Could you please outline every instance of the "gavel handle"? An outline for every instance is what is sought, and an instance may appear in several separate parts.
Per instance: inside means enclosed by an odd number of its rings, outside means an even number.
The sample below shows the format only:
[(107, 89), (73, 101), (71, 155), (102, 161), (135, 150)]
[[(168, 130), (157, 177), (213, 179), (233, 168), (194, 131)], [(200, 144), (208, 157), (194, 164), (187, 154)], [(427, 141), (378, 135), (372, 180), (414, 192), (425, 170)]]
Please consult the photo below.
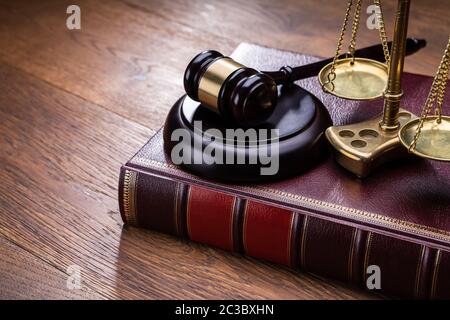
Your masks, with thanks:
[[(281, 84), (317, 76), (321, 69), (326, 65), (332, 62), (333, 58), (322, 60), (317, 62), (293, 68), (288, 67), (284, 67), (278, 71), (268, 71), (262, 72), (273, 78), (277, 84)], [(386, 61), (385, 60), (382, 44), (372, 46), (356, 50), (354, 55), (357, 57), (372, 59), (382, 62)], [(423, 39), (407, 38), (406, 47), (406, 55), (410, 55), (415, 53), (426, 46), (426, 40)], [(389, 49), (390, 50), (392, 42), (388, 42)]]

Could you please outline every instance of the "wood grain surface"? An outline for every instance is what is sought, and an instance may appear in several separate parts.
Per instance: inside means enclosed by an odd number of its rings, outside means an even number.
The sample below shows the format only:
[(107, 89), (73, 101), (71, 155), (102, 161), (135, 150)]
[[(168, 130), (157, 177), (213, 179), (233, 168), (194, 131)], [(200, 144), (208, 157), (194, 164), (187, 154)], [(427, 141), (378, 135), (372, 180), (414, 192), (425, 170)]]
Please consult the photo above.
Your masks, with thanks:
[[(174, 298), (337, 299), (369, 299), (377, 297), (339, 283), (263, 262), (184, 241), (153, 232), (123, 227), (118, 210), (117, 187), (119, 169), (163, 123), (166, 113), (177, 97), (183, 93), (182, 82), (183, 71), (190, 58), (201, 50), (214, 48), (228, 54), (242, 41), (322, 56), (332, 56), (344, 8), (341, 1), (309, 0), (258, 1), (114, 0), (107, 1), (79, 0), (0, 1), (0, 182), (0, 298), (87, 299), (121, 298), (164, 299)], [(409, 35), (428, 39), (428, 48), (407, 60), (406, 70), (433, 75), (450, 30), (450, 3), (446, 0), (413, 0)], [(66, 29), (66, 6), (75, 3), (81, 7), (81, 30)], [(66, 286), (72, 264), (81, 267), (82, 284), (80, 289), (70, 289)], [(378, 42), (378, 33), (362, 28), (359, 44), (363, 46)], [(385, 1), (385, 15), (390, 35), (396, 0)]]

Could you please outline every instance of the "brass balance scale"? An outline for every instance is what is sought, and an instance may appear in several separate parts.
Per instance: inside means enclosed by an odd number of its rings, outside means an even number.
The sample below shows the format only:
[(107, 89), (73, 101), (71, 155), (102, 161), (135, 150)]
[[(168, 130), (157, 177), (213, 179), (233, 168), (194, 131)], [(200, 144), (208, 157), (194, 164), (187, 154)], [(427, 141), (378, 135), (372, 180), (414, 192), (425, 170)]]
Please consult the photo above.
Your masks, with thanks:
[[(406, 38), (407, 34), (410, 0), (398, 0), (393, 42), (390, 53), (387, 43), (387, 38), (380, 0), (373, 0), (379, 9), (377, 16), (379, 23), (379, 31), (386, 62), (382, 63), (372, 60), (355, 57), (356, 38), (359, 26), (362, 0), (357, 0), (353, 15), (350, 45), (346, 57), (340, 58), (343, 42), (354, 1), (348, 0), (346, 12), (333, 61), (322, 69), (318, 77), (324, 91), (341, 98), (356, 100), (367, 100), (384, 97), (384, 109), (381, 115), (373, 119), (348, 125), (331, 127), (326, 130), (326, 137), (335, 150), (336, 159), (339, 164), (359, 177), (366, 177), (378, 166), (389, 161), (413, 155), (434, 160), (450, 161), (450, 117), (441, 115), (450, 62), (449, 55), (450, 40), (420, 117), (399, 107), (403, 94), (401, 83), (404, 63)], [(435, 104), (435, 115), (430, 114)]]

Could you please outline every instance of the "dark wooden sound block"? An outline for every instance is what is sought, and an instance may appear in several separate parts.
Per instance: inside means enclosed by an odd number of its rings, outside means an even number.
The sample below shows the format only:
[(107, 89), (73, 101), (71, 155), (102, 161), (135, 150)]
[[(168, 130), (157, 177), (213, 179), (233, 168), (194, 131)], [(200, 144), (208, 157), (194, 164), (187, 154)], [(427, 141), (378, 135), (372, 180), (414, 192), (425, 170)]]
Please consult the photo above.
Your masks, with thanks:
[[(175, 163), (189, 171), (205, 178), (231, 182), (260, 182), (276, 180), (297, 175), (309, 169), (323, 160), (328, 153), (323, 131), (333, 124), (328, 112), (320, 100), (299, 86), (293, 85), (280, 87), (277, 107), (266, 123), (254, 128), (238, 128), (226, 122), (218, 115), (186, 96), (181, 97), (172, 108), (167, 117), (164, 128), (164, 147), (166, 155)], [(228, 129), (242, 129), (247, 135), (242, 138), (236, 138), (229, 135)], [(269, 129), (267, 136), (259, 134), (259, 129)], [(270, 129), (278, 129), (278, 135), (270, 136)], [(180, 163), (180, 155), (185, 156), (184, 161)], [(270, 156), (265, 158), (260, 157), (260, 153)], [(172, 157), (172, 153), (177, 156), (177, 161)], [(243, 162), (238, 164), (238, 158)]]

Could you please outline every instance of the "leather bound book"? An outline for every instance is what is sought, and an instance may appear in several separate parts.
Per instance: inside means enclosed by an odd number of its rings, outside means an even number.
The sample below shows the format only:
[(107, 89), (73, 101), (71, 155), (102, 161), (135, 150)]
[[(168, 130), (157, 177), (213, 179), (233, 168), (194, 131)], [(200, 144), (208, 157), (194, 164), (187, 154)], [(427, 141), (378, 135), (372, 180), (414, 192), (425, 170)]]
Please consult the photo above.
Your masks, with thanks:
[[(191, 239), (205, 244), (286, 265), (320, 275), (366, 287), (368, 265), (377, 265), (381, 272), (381, 289), (375, 291), (392, 297), (415, 298), (450, 298), (450, 178), (450, 164), (420, 159), (386, 165), (362, 181), (344, 170), (330, 157), (310, 171), (289, 179), (265, 184), (239, 185), (219, 183), (187, 173), (171, 163), (169, 157), (164, 154), (161, 129), (121, 170), (119, 189), (120, 212), (125, 223)], [(382, 112), (383, 101), (379, 99), (372, 101), (347, 101), (323, 93), (316, 77), (296, 82), (316, 96), (327, 106), (335, 126), (368, 119)], [(260, 70), (276, 70), (285, 65), (299, 65), (314, 62), (319, 58), (242, 43), (232, 55), (237, 61)], [(403, 79), (404, 95), (402, 107), (419, 115), (433, 78), (405, 72)], [(446, 105), (450, 105), (450, 94), (445, 97)]]

